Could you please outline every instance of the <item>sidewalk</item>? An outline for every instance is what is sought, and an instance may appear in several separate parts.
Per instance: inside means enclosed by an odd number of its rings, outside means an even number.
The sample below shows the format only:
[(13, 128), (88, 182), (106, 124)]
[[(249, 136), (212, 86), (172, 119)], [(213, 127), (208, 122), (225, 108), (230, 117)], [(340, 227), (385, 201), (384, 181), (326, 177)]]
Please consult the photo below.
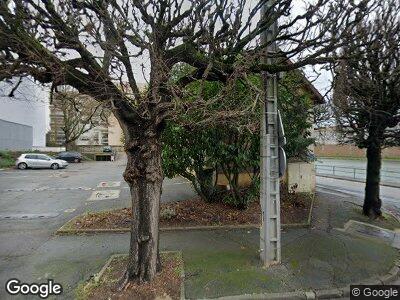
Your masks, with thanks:
[[(282, 251), (283, 263), (279, 266), (263, 270), (260, 264), (258, 251), (259, 243), (259, 230), (232, 230), (163, 232), (160, 238), (161, 250), (182, 250), (185, 264), (185, 289), (187, 298), (201, 298), (227, 296), (241, 294), (276, 292), (285, 292), (297, 290), (324, 289), (342, 286), (386, 273), (393, 266), (393, 262), (397, 257), (397, 250), (377, 240), (358, 238), (335, 231), (333, 227), (342, 227), (349, 217), (358, 216), (352, 205), (333, 196), (320, 193), (321, 199), (317, 202), (314, 212), (313, 227), (309, 229), (292, 229), (282, 232)], [(0, 273), (0, 283), (4, 288), (4, 281), (9, 277), (16, 277), (27, 282), (44, 281), (49, 277), (61, 283), (64, 289), (63, 298), (70, 299), (74, 297), (74, 290), (78, 283), (89, 279), (91, 275), (99, 271), (110, 255), (127, 252), (129, 243), (129, 234), (102, 234), (90, 236), (55, 236), (46, 242), (33, 253), (21, 257), (16, 261), (6, 263), (7, 268)], [(385, 221), (377, 225), (392, 227), (398, 225), (391, 221)], [(0, 293), (0, 299), (11, 299), (2, 289)]]

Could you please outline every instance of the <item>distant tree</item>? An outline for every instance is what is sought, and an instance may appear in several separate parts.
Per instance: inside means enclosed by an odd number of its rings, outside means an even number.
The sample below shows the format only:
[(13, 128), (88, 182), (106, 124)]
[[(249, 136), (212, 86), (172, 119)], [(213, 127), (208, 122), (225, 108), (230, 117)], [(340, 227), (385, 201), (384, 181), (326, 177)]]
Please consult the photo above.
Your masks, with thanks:
[(85, 133), (98, 126), (107, 124), (107, 118), (111, 112), (108, 109), (104, 108), (103, 103), (97, 101), (87, 95), (71, 91), (59, 91), (53, 95), (51, 104), (54, 110), (62, 115), (62, 119), (61, 123), (54, 124), (54, 128), (50, 129), (55, 132), (59, 129), (64, 133), (64, 145), (67, 150), (73, 150), (76, 146), (75, 142)]
[(400, 145), (400, 12), (400, 2), (396, 0), (381, 1), (378, 11), (372, 15), (369, 21), (365, 21), (357, 27), (360, 39), (353, 39), (343, 49), (343, 55), (351, 59), (341, 61), (335, 68), (334, 95), (333, 100), (336, 119), (344, 143), (354, 143), (360, 148), (366, 148), (367, 168), (363, 213), (371, 217), (381, 216), (380, 181), (381, 159), (381, 152), (384, 147)]
[[(129, 262), (121, 286), (133, 280), (151, 281), (160, 269), (158, 218), (163, 175), (161, 164), (161, 135), (167, 119), (172, 117), (178, 112), (177, 107), (181, 104), (182, 88), (194, 81), (217, 81), (230, 89), (229, 81), (245, 78), (247, 73), (256, 72), (276, 73), (302, 67), (306, 65), (325, 63), (333, 60), (332, 54), (335, 49), (346, 43), (346, 39), (352, 36), (352, 29), (373, 8), (375, 0), (321, 0), (305, 3), (301, 9), (293, 5), (293, 0), (262, 1), (226, 0), (128, 0), (110, 1), (72, 0), (66, 1), (8, 0), (0, 2), (0, 80), (16, 76), (30, 76), (43, 84), (50, 83), (53, 89), (61, 85), (68, 85), (100, 102), (109, 103), (124, 132), (128, 160), (124, 176), (130, 187), (132, 200), (132, 218)], [(273, 63), (259, 63), (267, 45), (259, 42), (259, 34), (269, 28), (279, 18), (278, 34), (274, 38), (282, 50), (268, 54), (275, 59)], [(174, 66), (183, 62), (189, 64), (194, 70), (173, 85), (170, 79)], [(145, 93), (140, 93), (137, 82), (137, 74), (144, 72), (149, 87)], [(200, 110), (207, 108), (199, 92), (198, 98), (189, 105)], [(206, 120), (231, 117), (244, 112), (230, 112), (224, 114), (220, 113)], [(271, 4), (270, 8), (265, 10), (260, 22), (261, 9), (267, 2)], [(287, 65), (286, 59), (297, 58), (293, 64)], [(223, 102), (224, 97), (217, 97), (214, 102)]]

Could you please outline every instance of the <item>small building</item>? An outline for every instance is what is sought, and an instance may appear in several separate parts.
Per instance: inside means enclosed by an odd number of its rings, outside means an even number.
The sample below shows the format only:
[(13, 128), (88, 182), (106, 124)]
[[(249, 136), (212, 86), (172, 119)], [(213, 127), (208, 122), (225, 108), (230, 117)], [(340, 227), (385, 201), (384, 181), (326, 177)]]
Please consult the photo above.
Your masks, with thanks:
[(33, 128), (34, 127), (18, 123), (8, 121), (0, 119), (0, 150), (28, 150), (32, 148), (33, 144)]
[[(20, 82), (16, 79), (0, 82), (0, 121), (1, 119), (0, 130), (1, 134), (0, 138), (1, 148), (30, 150), (34, 147), (45, 147), (45, 138), (48, 127), (48, 121), (47, 117), (49, 93), (45, 88), (41, 87), (27, 77), (22, 78)], [(14, 90), (18, 83), (19, 82), (18, 88)]]

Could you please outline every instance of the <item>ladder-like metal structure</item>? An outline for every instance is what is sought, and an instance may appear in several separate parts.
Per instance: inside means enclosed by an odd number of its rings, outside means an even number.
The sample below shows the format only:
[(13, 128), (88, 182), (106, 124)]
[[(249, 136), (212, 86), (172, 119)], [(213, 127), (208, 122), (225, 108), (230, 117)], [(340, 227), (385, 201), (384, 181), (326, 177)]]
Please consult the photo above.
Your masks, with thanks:
[[(264, 81), (265, 98), (262, 105), (262, 111), (260, 131), (261, 131), (261, 167), (260, 174), (261, 178), (260, 193), (260, 200), (262, 211), (262, 226), (260, 230), (260, 256), (265, 267), (281, 262), (281, 234), (280, 211), (280, 197), (279, 188), (280, 188), (279, 169), (278, 109), (277, 104), (278, 81), (277, 74), (273, 74), (263, 73)], [(261, 34), (261, 44), (267, 44), (264, 62), (268, 65), (274, 64), (274, 58), (270, 55), (277, 53), (277, 47), (276, 42), (272, 42), (275, 38), (277, 27), (277, 21)], [(266, 2), (261, 12), (261, 18), (265, 18), (268, 11), (272, 10), (276, 0), (271, 0)]]

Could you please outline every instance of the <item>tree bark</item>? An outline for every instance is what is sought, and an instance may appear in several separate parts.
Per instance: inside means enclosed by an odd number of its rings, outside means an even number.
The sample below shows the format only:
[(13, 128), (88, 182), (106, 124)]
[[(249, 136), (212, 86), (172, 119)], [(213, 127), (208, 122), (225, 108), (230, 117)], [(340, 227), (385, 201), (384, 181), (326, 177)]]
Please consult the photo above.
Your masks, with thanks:
[(127, 161), (126, 169), (124, 173), (124, 177), (130, 188), (132, 203), (132, 217), (130, 247), (128, 266), (124, 278), (124, 282), (135, 280), (142, 282), (152, 280), (161, 267), (159, 257), (159, 204), (161, 195), (163, 176), (161, 164), (161, 149), (160, 134), (154, 130), (149, 129), (141, 133), (129, 133), (126, 137), (127, 141), (126, 145)]
[(76, 146), (75, 141), (66, 141), (65, 145), (66, 151), (71, 151), (76, 150)]
[(378, 143), (373, 143), (368, 146), (367, 151), (367, 171), (365, 191), (365, 196), (363, 208), (363, 213), (368, 216), (372, 218), (376, 218), (382, 214), (381, 210), (380, 187), (380, 180), (381, 158), (381, 147)]

